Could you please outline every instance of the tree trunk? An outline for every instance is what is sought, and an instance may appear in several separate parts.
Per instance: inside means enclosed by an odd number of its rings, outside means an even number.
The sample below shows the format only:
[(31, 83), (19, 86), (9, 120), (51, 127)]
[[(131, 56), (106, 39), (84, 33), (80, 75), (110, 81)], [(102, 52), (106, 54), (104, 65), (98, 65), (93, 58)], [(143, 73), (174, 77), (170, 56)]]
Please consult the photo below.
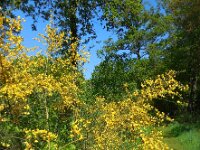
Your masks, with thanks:
[(194, 108), (195, 110), (195, 105), (197, 101), (198, 95), (197, 97), (198, 92), (197, 94), (198, 90), (198, 73), (196, 73), (195, 68), (191, 68), (190, 80), (189, 89), (189, 99), (188, 108), (189, 112), (195, 111)]
[(70, 11), (69, 20), (69, 25), (71, 33), (71, 44), (77, 44), (77, 45), (76, 49), (73, 49), (73, 47), (70, 55), (71, 59), (71, 61), (72, 65), (76, 67), (77, 65), (76, 57), (77, 53), (78, 41), (77, 24), (78, 22), (76, 14), (77, 10), (77, 0), (69, 0)]

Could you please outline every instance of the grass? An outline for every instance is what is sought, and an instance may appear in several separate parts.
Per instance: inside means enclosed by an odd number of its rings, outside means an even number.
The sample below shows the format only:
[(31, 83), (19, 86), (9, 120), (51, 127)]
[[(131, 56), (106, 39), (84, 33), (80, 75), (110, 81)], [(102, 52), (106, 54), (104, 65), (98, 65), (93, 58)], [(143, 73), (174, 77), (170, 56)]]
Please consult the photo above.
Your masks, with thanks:
[(161, 130), (163, 131), (164, 135), (164, 140), (169, 146), (171, 148), (175, 150), (200, 150), (200, 123), (181, 123), (176, 122), (169, 124), (169, 125), (162, 128)]

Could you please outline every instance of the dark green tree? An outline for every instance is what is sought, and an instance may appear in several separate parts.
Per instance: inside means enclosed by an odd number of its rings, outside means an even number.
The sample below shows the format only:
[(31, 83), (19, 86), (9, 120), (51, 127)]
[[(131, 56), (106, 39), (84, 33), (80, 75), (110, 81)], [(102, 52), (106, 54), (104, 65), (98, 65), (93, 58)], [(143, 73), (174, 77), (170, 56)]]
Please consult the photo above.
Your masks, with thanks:
[(104, 5), (102, 19), (105, 20), (106, 25), (107, 29), (114, 32), (117, 36), (117, 40), (108, 39), (105, 44), (104, 48), (100, 52), (103, 61), (100, 65), (96, 67), (92, 77), (92, 84), (95, 94), (107, 97), (114, 98), (114, 95), (120, 94), (124, 95), (124, 89), (123, 85), (126, 83), (133, 85), (134, 88), (140, 88), (141, 82), (148, 78), (152, 77), (158, 74), (163, 72), (165, 70), (165, 66), (163, 63), (163, 52), (162, 48), (163, 40), (166, 36), (168, 27), (166, 23), (169, 18), (165, 17), (160, 10), (154, 7), (147, 6), (140, 0), (135, 1), (129, 0), (122, 1), (116, 0), (105, 2)]
[(92, 94), (96, 96), (101, 96), (105, 97), (107, 101), (119, 101), (127, 94), (126, 91), (128, 89), (132, 91), (136, 88), (136, 84), (132, 75), (132, 60), (124, 57), (125, 56), (121, 55), (111, 54), (113, 55), (109, 55), (105, 56), (105, 60), (104, 60), (97, 66), (96, 66), (91, 78)]
[(190, 111), (196, 108), (200, 109), (199, 108), (200, 101), (198, 100), (200, 97), (199, 93), (200, 89), (200, 83), (199, 79), (200, 75), (200, 26), (199, 24), (200, 20), (199, 15), (200, 17), (200, 1), (196, 0), (191, 1), (187, 0), (177, 1), (179, 0), (175, 0), (171, 1), (164, 1), (164, 5), (167, 15), (173, 19), (171, 31), (169, 35), (168, 41), (166, 45), (166, 61), (170, 68), (178, 71), (179, 72), (178, 76), (179, 80), (189, 85), (189, 97), (188, 95), (189, 102), (189, 106), (188, 108)]
[(113, 0), (113, 1), (105, 3), (105, 6), (103, 10), (103, 14), (102, 18), (106, 21), (106, 27), (110, 30), (114, 30), (118, 38), (116, 41), (110, 40), (106, 47), (107, 51), (124, 51), (129, 53), (138, 59), (146, 57), (150, 57), (157, 45), (166, 34), (166, 27), (167, 29), (166, 21), (159, 9), (154, 8), (156, 7), (147, 6), (140, 0), (133, 1), (131, 0), (119, 1), (121, 0)]

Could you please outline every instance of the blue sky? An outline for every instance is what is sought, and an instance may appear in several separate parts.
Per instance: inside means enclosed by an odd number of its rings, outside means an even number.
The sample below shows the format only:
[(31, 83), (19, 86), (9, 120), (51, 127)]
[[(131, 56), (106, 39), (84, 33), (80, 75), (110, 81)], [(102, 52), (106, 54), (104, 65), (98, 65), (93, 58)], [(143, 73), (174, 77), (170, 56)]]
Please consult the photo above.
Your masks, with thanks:
[[(117, 37), (111, 32), (109, 32), (104, 29), (103, 28), (98, 21), (94, 20), (94, 28), (96, 32), (97, 36), (98, 37), (94, 40), (91, 40), (86, 46), (86, 50), (88, 50), (90, 46), (94, 46), (90, 49), (90, 58), (89, 62), (84, 65), (85, 70), (84, 74), (86, 79), (89, 79), (95, 67), (95, 66), (99, 64), (101, 60), (98, 58), (96, 54), (97, 50), (101, 49), (103, 45), (103, 41), (104, 41), (111, 37), (113, 38)], [(24, 14), (19, 11), (16, 11), (15, 14), (20, 16), (23, 18), (25, 18), (26, 22), (23, 23), (23, 31), (21, 32), (21, 36), (24, 37), (24, 41), (23, 43), (26, 47), (30, 48), (31, 47), (38, 46), (41, 48), (45, 49), (43, 45), (33, 39), (33, 38), (38, 37), (38, 33), (45, 33), (45, 28), (48, 23), (48, 22), (40, 18), (38, 18), (38, 23), (36, 24), (37, 28), (37, 31), (32, 31), (31, 27), (32, 21), (31, 17), (25, 17)], [(155, 0), (147, 0), (145, 1), (152, 5), (156, 4), (155, 3)], [(101, 41), (100, 43), (98, 42), (98, 43), (95, 41)], [(34, 53), (33, 54), (34, 56)]]
[[(94, 26), (97, 36), (98, 37), (94, 40), (91, 40), (88, 44), (84, 45), (86, 46), (85, 50), (89, 50), (90, 54), (90, 58), (89, 62), (84, 65), (85, 70), (84, 74), (86, 79), (89, 79), (95, 67), (95, 66), (99, 64), (101, 60), (98, 58), (96, 54), (97, 50), (101, 49), (103, 45), (103, 41), (107, 40), (109, 37), (113, 36), (114, 33), (110, 32), (108, 32), (105, 30), (103, 28), (99, 23), (99, 22), (94, 20)], [(29, 48), (36, 46), (39, 46), (39, 49), (43, 49), (44, 51), (45, 47), (42, 44), (37, 41), (36, 41), (32, 38), (38, 37), (39, 32), (40, 33), (44, 34), (45, 33), (45, 29), (46, 25), (50, 22), (44, 21), (43, 19), (37, 18), (39, 19), (37, 25), (36, 23), (37, 29), (37, 31), (32, 31), (31, 27), (32, 21), (31, 17), (25, 17), (24, 14), (19, 11), (16, 11), (15, 14), (21, 16), (23, 19), (24, 17), (26, 21), (22, 23), (23, 27), (23, 29), (21, 33), (21, 35), (24, 39), (24, 43), (23, 41), (24, 46), (28, 47)], [(31, 53), (31, 55), (34, 55), (36, 53)], [(88, 48), (92, 46), (92, 48), (90, 49)], [(97, 41), (101, 41), (102, 42), (97, 42)]]

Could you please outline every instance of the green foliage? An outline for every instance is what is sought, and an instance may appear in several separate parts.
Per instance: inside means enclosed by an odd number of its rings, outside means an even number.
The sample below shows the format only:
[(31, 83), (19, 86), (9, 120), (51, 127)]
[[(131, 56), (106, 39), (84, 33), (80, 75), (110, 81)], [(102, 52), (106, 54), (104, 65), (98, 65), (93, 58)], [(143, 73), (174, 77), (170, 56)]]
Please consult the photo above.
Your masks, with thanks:
[(120, 101), (125, 95), (126, 93), (127, 95), (126, 91), (128, 88), (131, 92), (132, 91), (136, 88), (136, 83), (133, 78), (134, 74), (132, 74), (132, 67), (131, 63), (133, 63), (131, 60), (125, 59), (119, 55), (115, 55), (111, 56), (108, 56), (105, 61), (101, 62), (100, 66), (96, 66), (94, 71), (92, 75), (91, 83), (92, 91), (93, 95), (106, 97), (105, 98), (108, 100)]
[[(0, 1), (0, 4), (0, 103), (0, 149), (40, 149), (67, 149), (71, 150), (78, 149), (130, 149), (135, 148), (147, 150), (152, 149), (169, 149), (162, 141), (162, 134), (154, 127), (172, 120), (166, 114), (176, 117), (178, 113), (186, 113), (176, 118), (179, 122), (172, 123), (164, 127), (165, 139), (173, 149), (199, 149), (199, 127), (184, 123), (200, 119), (192, 115), (198, 113), (200, 101), (200, 50), (199, 1), (183, 0), (164, 0), (159, 3), (164, 4), (162, 9), (145, 5), (142, 0), (113, 0), (109, 1), (91, 0), (41, 1), (37, 0), (31, 1), (27, 0), (23, 1), (19, 0), (13, 1)], [(35, 22), (38, 15), (47, 20), (51, 17), (54, 21), (53, 25), (59, 27), (59, 31), (47, 26), (46, 35), (40, 35), (47, 44), (46, 55), (39, 55), (31, 57), (26, 54), (31, 50), (25, 48), (21, 43), (23, 38), (17, 35), (21, 31), (20, 16), (16, 20), (10, 19), (15, 17), (13, 13), (15, 9), (21, 10), (33, 18)], [(92, 20), (96, 17), (102, 22), (107, 30), (112, 31), (118, 36), (116, 40), (108, 39), (100, 53), (102, 61), (95, 69), (90, 80), (86, 81), (81, 72), (82, 63), (86, 61), (78, 52), (83, 37), (87, 37), (85, 43), (96, 36)], [(171, 69), (176, 70), (177, 74), (176, 80), (174, 70), (162, 75), (162, 73)], [(184, 86), (180, 83), (189, 84), (189, 93), (186, 92), (188, 86)], [(192, 113), (188, 115), (186, 111), (187, 106)], [(35, 23), (31, 28), (36, 29)], [(5, 16), (12, 16), (8, 20)]]
[[(62, 146), (71, 141), (70, 134), (70, 124), (74, 118), (76, 108), (81, 104), (78, 98), (79, 89), (78, 84), (81, 80), (81, 73), (76, 67), (72, 66), (70, 58), (66, 59), (59, 57), (52, 57), (52, 54), (61, 48), (63, 42), (68, 40), (63, 33), (57, 32), (57, 30), (48, 25), (46, 31), (46, 36), (40, 34), (42, 40), (47, 43), (46, 55), (38, 54), (35, 56), (30, 56), (26, 54), (32, 49), (25, 48), (22, 44), (22, 39), (15, 31), (21, 31), (21, 21), (19, 16), (16, 20), (14, 19), (3, 17), (9, 27), (7, 32), (6, 32), (0, 36), (0, 47), (1, 51), (0, 56), (0, 79), (1, 83), (0, 90), (0, 135), (0, 146), (5, 147), (9, 147), (13, 149), (38, 149), (55, 149), (59, 146)], [(76, 56), (76, 61), (81, 63), (86, 59), (78, 54)], [(75, 48), (72, 43), (70, 51)], [(1, 24), (0, 29), (6, 28)]]
[(199, 63), (200, 59), (200, 51), (199, 46), (200, 40), (199, 36), (200, 30), (199, 22), (199, 18), (200, 8), (199, 1), (194, 1), (184, 0), (180, 1), (177, 0), (173, 1), (164, 1), (165, 5), (164, 5), (168, 16), (171, 16), (172, 19), (169, 37), (166, 46), (167, 51), (165, 57), (166, 63), (170, 68), (175, 70), (179, 72), (178, 78), (181, 82), (189, 84), (190, 88), (189, 97), (188, 95), (189, 103), (189, 111), (197, 111), (199, 108), (199, 93), (198, 95), (200, 89), (199, 85), (200, 85), (199, 79), (200, 75), (200, 67)]
[(174, 122), (168, 125), (164, 131), (164, 136), (169, 137), (175, 137), (179, 136), (185, 132), (191, 131), (190, 130), (190, 129), (187, 125), (181, 124), (178, 122), (174, 121)]
[(91, 82), (92, 91), (93, 95), (102, 96), (106, 98), (107, 100), (111, 99), (116, 101), (120, 101), (123, 97), (126, 97), (127, 91), (126, 92), (127, 88), (131, 93), (137, 89), (141, 89), (141, 83), (145, 80), (155, 76), (165, 70), (162, 65), (162, 63), (152, 63), (152, 60), (145, 58), (140, 60), (129, 57), (128, 58), (126, 54), (121, 54), (112, 53), (108, 54), (105, 54), (105, 60), (104, 60), (99, 64), (101, 65), (96, 66), (94, 71), (92, 75)]
[(162, 129), (164, 133), (164, 140), (169, 146), (171, 148), (179, 150), (179, 149), (184, 150), (199, 150), (200, 146), (199, 141), (200, 134), (199, 133), (199, 123), (194, 123), (190, 122), (184, 123), (178, 122), (174, 122), (170, 124), (162, 128)]
[(114, 0), (106, 3), (103, 9), (103, 19), (105, 19), (107, 24), (106, 23), (108, 29), (114, 31), (118, 38), (114, 42), (111, 38), (106, 41), (104, 48), (98, 52), (99, 56), (103, 59), (100, 65), (96, 67), (93, 74), (92, 73), (91, 85), (94, 89), (92, 90), (93, 94), (111, 99), (114, 97), (115, 101), (119, 101), (126, 93), (126, 87), (131, 91), (142, 88), (139, 86), (143, 81), (151, 77), (153, 77), (166, 71), (167, 68), (163, 61), (163, 54), (162, 48), (164, 43), (163, 43), (162, 39), (165, 38), (168, 27), (166, 23), (170, 18), (165, 17), (160, 11), (161, 10), (151, 7), (148, 10), (146, 5), (140, 1), (136, 1), (126, 0), (124, 1)]
[[(145, 7), (141, 0), (137, 0), (135, 1), (129, 0), (122, 1), (116, 0), (107, 3), (105, 9), (103, 9), (105, 18), (108, 22), (107, 27), (113, 29), (118, 37), (116, 41), (109, 40), (104, 47), (105, 51), (108, 53), (111, 51), (128, 53), (130, 57), (130, 55), (139, 59), (147, 57), (152, 57), (152, 59), (155, 59), (152, 54), (161, 49), (158, 49), (159, 45), (158, 44), (163, 38), (166, 34), (166, 28), (168, 28), (166, 25), (167, 18), (162, 17), (160, 11), (152, 7), (151, 9), (145, 9), (150, 5)], [(156, 56), (159, 57), (159, 55)]]

